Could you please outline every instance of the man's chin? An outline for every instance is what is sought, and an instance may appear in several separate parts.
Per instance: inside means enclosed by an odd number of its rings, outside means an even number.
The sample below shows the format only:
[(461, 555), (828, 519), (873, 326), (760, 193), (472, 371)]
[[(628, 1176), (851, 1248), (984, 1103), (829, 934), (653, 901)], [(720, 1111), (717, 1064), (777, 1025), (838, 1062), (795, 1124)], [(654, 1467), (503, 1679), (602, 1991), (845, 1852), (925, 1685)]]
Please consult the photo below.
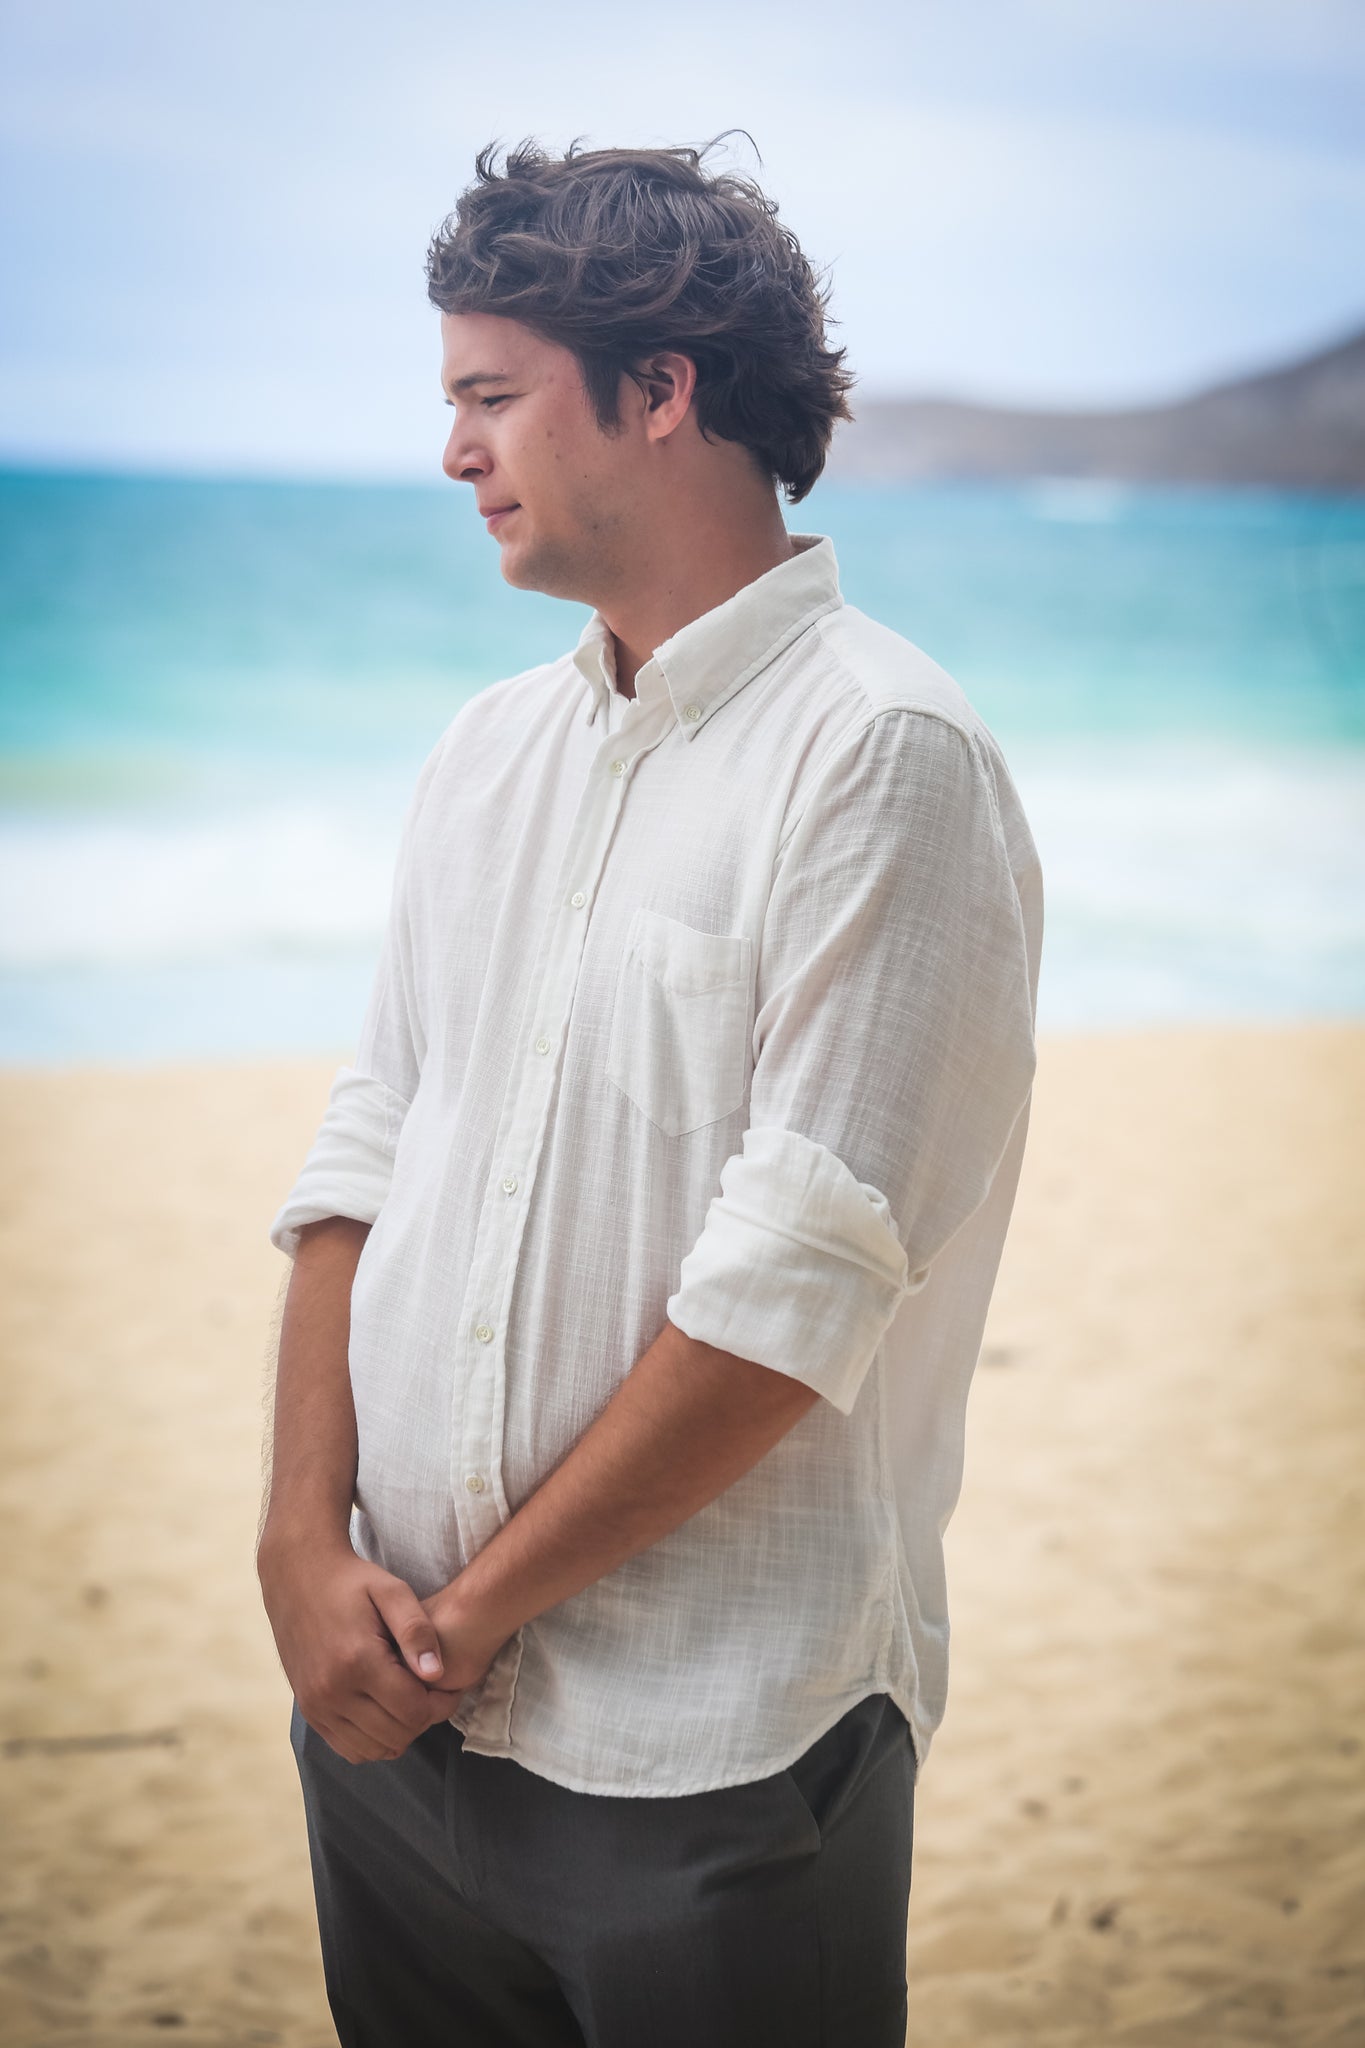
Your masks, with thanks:
[(539, 590), (541, 586), (535, 576), (533, 568), (515, 547), (509, 548), (505, 546), (500, 551), (500, 571), (504, 581), (514, 587), (530, 590)]
[(518, 539), (510, 534), (505, 538), (497, 540), (500, 571), (505, 581), (518, 587), (531, 588), (536, 587), (534, 580), (536, 549), (518, 544)]
[(565, 561), (561, 553), (553, 548), (537, 548), (523, 544), (510, 537), (500, 545), (500, 569), (504, 581), (514, 587), (577, 602), (580, 577), (574, 565)]

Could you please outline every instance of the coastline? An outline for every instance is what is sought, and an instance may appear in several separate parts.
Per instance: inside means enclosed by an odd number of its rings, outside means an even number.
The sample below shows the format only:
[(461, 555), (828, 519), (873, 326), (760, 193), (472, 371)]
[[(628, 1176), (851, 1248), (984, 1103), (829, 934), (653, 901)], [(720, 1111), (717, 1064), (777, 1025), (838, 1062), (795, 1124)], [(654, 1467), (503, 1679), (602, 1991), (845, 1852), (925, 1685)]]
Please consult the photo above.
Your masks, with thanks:
[[(1028, 1150), (970, 1404), (964, 1490), (946, 1539), (953, 1643), (948, 1709), (917, 1791), (909, 1943), (911, 2038), (946, 2048), (1008, 2043), (1341, 2044), (1365, 2025), (1365, 1712), (1365, 1568), (1359, 1491), (1365, 1022), (1301, 1022), (1042, 1035)], [(185, 2047), (251, 2040), (311, 2048), (334, 2038), (325, 2006), (285, 1688), (252, 1569), (266, 1360), (286, 1269), (265, 1231), (317, 1125), (336, 1057), (0, 1071), (0, 1120), (9, 1167), (4, 1259), (7, 1548), (2, 1782), (10, 1842), (0, 2039), (124, 2047), (166, 2026)]]

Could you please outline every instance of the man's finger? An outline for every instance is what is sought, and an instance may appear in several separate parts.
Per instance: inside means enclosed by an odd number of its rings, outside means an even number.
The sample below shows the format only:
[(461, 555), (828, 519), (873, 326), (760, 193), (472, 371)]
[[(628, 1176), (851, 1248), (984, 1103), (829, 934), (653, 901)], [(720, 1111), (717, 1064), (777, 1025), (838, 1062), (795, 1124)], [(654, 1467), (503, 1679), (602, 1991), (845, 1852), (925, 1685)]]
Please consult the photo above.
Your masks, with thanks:
[(394, 1745), (378, 1741), (356, 1722), (347, 1716), (338, 1714), (330, 1724), (325, 1735), (330, 1747), (347, 1762), (356, 1763), (382, 1760), (391, 1754)]
[(463, 1695), (463, 1689), (449, 1690), (433, 1687), (427, 1692), (427, 1726), (433, 1726), (442, 1721), (448, 1721), (456, 1710)]
[(398, 1578), (389, 1577), (370, 1585), (371, 1599), (410, 1671), (425, 1684), (439, 1683), (443, 1669), (440, 1641), (434, 1624), (410, 1587)]
[(429, 1699), (430, 1689), (416, 1679), (408, 1668), (394, 1656), (391, 1649), (380, 1655), (376, 1655), (356, 1682), (358, 1687), (387, 1711), (399, 1725), (407, 1728), (410, 1736), (430, 1725)]
[(378, 1740), (383, 1742), (387, 1750), (401, 1752), (407, 1748), (416, 1734), (422, 1732), (426, 1724), (412, 1711), (405, 1715), (393, 1713), (373, 1691), (356, 1695), (347, 1710), (354, 1720)]

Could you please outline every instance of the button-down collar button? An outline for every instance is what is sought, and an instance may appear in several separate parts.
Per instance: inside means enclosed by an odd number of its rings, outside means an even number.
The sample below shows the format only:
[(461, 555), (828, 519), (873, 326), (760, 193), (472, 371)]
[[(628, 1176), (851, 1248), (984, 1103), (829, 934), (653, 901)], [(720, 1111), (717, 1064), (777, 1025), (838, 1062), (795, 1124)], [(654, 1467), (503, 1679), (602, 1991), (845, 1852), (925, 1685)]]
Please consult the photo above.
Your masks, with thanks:
[(481, 1324), (476, 1327), (475, 1334), (479, 1341), (486, 1343), (491, 1341), (494, 1335), (494, 1329), (486, 1324)]
[(573, 907), (582, 907), (586, 900), (585, 893), (581, 890), (574, 892), (570, 900)]
[(613, 775), (620, 775), (624, 772), (625, 766), (624, 760), (618, 758), (610, 763), (610, 770)]
[(468, 1491), (474, 1494), (481, 1494), (485, 1489), (486, 1483), (483, 1477), (476, 1472), (466, 1475), (465, 1486)]
[(535, 1042), (535, 1048), (538, 1053), (544, 1054), (548, 1052), (550, 1043), (548, 1037), (542, 1035)]
[(512, 1175), (507, 1175), (502, 1181), (503, 1190), (509, 1195), (513, 1194), (517, 1191), (518, 1183), (517, 1178)]
[(690, 722), (695, 721), (701, 717), (701, 706), (696, 703), (688, 703), (684, 708), (684, 717)]

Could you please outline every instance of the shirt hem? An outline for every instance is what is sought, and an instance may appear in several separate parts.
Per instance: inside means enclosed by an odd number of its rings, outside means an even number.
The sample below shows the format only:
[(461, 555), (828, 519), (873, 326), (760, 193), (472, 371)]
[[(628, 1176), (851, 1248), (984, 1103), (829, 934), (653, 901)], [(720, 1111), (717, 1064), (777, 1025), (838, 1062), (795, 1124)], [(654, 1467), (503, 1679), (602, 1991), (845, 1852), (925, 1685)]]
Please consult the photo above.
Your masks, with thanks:
[(523, 1745), (499, 1744), (478, 1739), (451, 1717), (449, 1725), (460, 1729), (466, 1750), (477, 1755), (511, 1760), (530, 1772), (570, 1791), (603, 1797), (680, 1797), (703, 1792), (723, 1790), (774, 1776), (790, 1767), (855, 1705), (875, 1693), (886, 1693), (907, 1721), (916, 1758), (916, 1776), (922, 1769), (929, 1742), (917, 1723), (915, 1698), (908, 1688), (885, 1681), (869, 1682), (834, 1708), (813, 1733), (804, 1735), (794, 1748), (785, 1749), (774, 1759), (723, 1776), (708, 1776), (666, 1787), (621, 1781), (592, 1780), (536, 1757)]

